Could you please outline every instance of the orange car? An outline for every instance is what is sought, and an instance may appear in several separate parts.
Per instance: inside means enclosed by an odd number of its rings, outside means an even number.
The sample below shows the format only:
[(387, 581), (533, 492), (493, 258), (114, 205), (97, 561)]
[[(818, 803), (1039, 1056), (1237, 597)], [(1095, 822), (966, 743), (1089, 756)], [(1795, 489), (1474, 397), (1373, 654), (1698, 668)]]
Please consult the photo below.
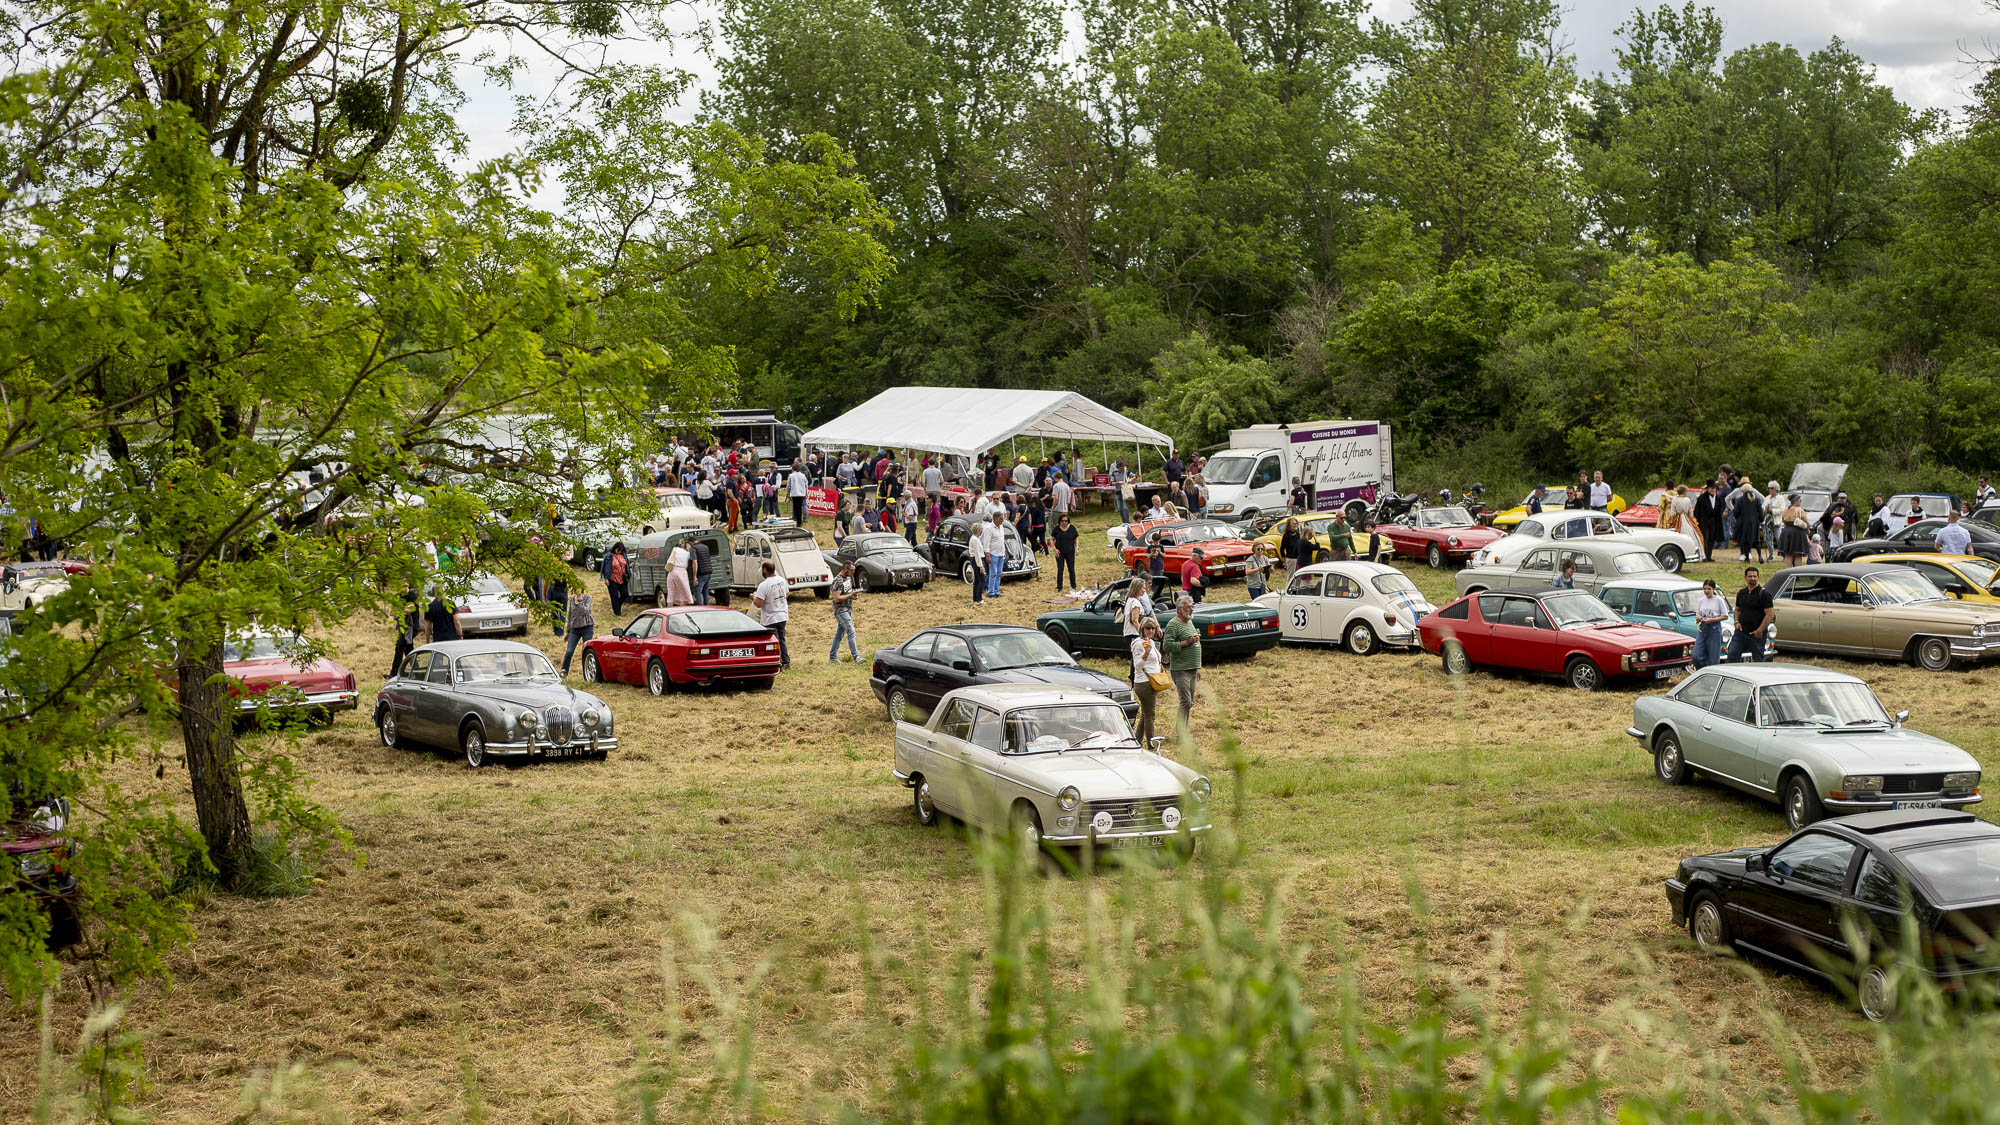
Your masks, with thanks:
[(1240, 537), (1237, 527), (1214, 520), (1194, 519), (1154, 524), (1139, 534), (1123, 549), (1122, 556), (1128, 566), (1146, 558), (1149, 548), (1157, 543), (1164, 548), (1166, 574), (1176, 576), (1197, 545), (1204, 551), (1206, 574), (1216, 577), (1244, 574), (1248, 560), (1255, 550), (1254, 543)]

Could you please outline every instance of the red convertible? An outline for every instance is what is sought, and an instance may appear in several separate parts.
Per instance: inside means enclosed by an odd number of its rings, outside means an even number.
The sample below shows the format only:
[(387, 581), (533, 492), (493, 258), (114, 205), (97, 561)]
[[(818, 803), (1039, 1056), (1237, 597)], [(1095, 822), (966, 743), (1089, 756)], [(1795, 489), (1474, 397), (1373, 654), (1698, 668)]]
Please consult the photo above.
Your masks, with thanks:
[[(1671, 486), (1651, 489), (1636, 503), (1619, 512), (1614, 518), (1627, 526), (1650, 528), (1661, 526), (1660, 517), (1675, 497), (1675, 489)], [(1697, 492), (1699, 488), (1690, 488), (1690, 496)]]
[(681, 606), (646, 610), (626, 625), (584, 643), (583, 674), (586, 682), (623, 682), (646, 685), (653, 695), (664, 695), (674, 684), (712, 684), (724, 681), (747, 681), (752, 688), (769, 688), (779, 671), (781, 656), (775, 634), (741, 611), (719, 606)]
[(1572, 589), (1532, 588), (1471, 593), (1420, 619), (1417, 626), (1424, 650), (1441, 655), (1447, 674), (1463, 674), (1480, 665), (1562, 676), (1571, 687), (1593, 691), (1615, 678), (1662, 679), (1691, 666), (1691, 640), (1683, 634), (1627, 623), (1591, 594)]
[(299, 712), (315, 724), (330, 722), (334, 711), (354, 710), (359, 705), (356, 678), (347, 668), (325, 657), (307, 658), (295, 642), (267, 632), (254, 631), (245, 636), (228, 638), (224, 644), (224, 671), (232, 680), (229, 689), (241, 717), (251, 717), (261, 710), (271, 712)]
[(1127, 566), (1145, 559), (1151, 546), (1157, 544), (1164, 548), (1166, 574), (1173, 579), (1196, 547), (1203, 549), (1205, 561), (1204, 572), (1211, 576), (1242, 575), (1245, 571), (1247, 561), (1256, 549), (1251, 541), (1241, 538), (1235, 526), (1217, 521), (1198, 519), (1163, 523), (1148, 529), (1125, 546), (1121, 555)]
[(1421, 507), (1399, 521), (1381, 525), (1377, 530), (1393, 544), (1395, 555), (1403, 557), (1423, 557), (1432, 569), (1442, 568), (1447, 561), (1464, 562), (1482, 547), (1505, 537), (1505, 531), (1479, 524), (1466, 508), (1458, 506)]

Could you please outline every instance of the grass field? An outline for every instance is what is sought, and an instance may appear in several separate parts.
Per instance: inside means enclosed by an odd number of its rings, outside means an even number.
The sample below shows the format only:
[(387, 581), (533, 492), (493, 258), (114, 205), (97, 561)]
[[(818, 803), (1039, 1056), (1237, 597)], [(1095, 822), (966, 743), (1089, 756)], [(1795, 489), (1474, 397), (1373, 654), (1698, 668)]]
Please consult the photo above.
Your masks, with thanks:
[[(907, 792), (889, 777), (890, 729), (866, 682), (866, 653), (934, 622), (1032, 620), (1055, 594), (1046, 576), (978, 608), (958, 581), (861, 600), (862, 665), (823, 664), (832, 618), (824, 601), (793, 602), (794, 666), (769, 693), (687, 692), (655, 700), (638, 687), (607, 687), (625, 749), (609, 760), (468, 771), (457, 760), (379, 746), (365, 712), (303, 739), (298, 758), (366, 855), (365, 865), (330, 865), (310, 895), (268, 902), (213, 896), (199, 903), (195, 947), (175, 960), (173, 986), (136, 989), (127, 1025), (145, 1036), (145, 1114), (160, 1120), (213, 1123), (237, 1113), (244, 1088), (289, 1065), (352, 1120), (586, 1122), (626, 1116), (640, 1059), (705, 1047), (695, 1028), (729, 1025), (734, 997), (755, 1033), (754, 1071), (774, 1120), (824, 1116), (841, 1103), (877, 1105), (897, 1075), (880, 1033), (911, 1016), (914, 1000), (871, 968), (949, 971), (986, 942), (986, 880), (964, 838), (914, 825)], [(1422, 653), (1372, 656), (1290, 647), (1210, 666), (1192, 754), (1217, 781), (1217, 807), (1283, 896), (1309, 987), (1330, 999), (1338, 969), (1357, 971), (1370, 1010), (1391, 1024), (1409, 1015), (1426, 983), (1465, 987), (1504, 1027), (1536, 996), (1557, 1008), (1615, 1096), (1718, 1069), (1745, 1109), (1783, 1098), (1782, 1057), (1797, 1051), (1834, 1083), (1868, 1064), (1872, 1040), (1836, 996), (1800, 978), (1739, 972), (1671, 930), (1660, 882), (1682, 855), (1782, 837), (1777, 809), (1707, 784), (1668, 789), (1624, 732), (1637, 688), (1583, 695), (1554, 683), (1480, 673), (1454, 681)], [(1991, 709), (1995, 671), (1928, 674), (1902, 665), (1833, 663), (1868, 680), (1891, 709), (1910, 707), (1913, 726), (1964, 745), (1991, 771), (2000, 761)], [(1103, 911), (1105, 875), (1047, 880), (1051, 925), (1079, 974), (1084, 916)], [(18, 1013), (0, 1027), (0, 1106), (28, 1105), (36, 1085), (36, 1021)], [(370, 701), (390, 655), (389, 628), (357, 619), (334, 637)], [(1085, 581), (1117, 573), (1095, 512), (1084, 524)], [(1235, 775), (1214, 755), (1221, 721), (1240, 737), (1248, 761)], [(83, 1005), (74, 987), (56, 1003), (57, 1043), (73, 1037)], [(1449, 574), (1406, 567), (1436, 602), (1449, 598)], [(712, 1080), (704, 1066), (683, 1067), (672, 1080), (687, 1091)], [(135, 772), (129, 784), (186, 787), (171, 768), (161, 781)], [(1693, 568), (1733, 589), (1735, 567)], [(531, 638), (561, 658), (545, 628)]]

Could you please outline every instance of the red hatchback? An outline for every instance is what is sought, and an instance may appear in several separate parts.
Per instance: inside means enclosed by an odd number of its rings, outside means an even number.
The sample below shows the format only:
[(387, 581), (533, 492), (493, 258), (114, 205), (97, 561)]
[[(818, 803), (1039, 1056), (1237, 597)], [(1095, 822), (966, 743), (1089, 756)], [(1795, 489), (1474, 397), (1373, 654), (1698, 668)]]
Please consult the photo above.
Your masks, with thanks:
[(1627, 623), (1591, 594), (1572, 589), (1535, 588), (1476, 592), (1464, 596), (1417, 622), (1421, 643), (1427, 651), (1441, 655), (1447, 674), (1463, 674), (1480, 665), (1562, 676), (1572, 687), (1593, 691), (1615, 678), (1662, 679), (1690, 667), (1692, 640), (1683, 634)]
[(751, 688), (769, 688), (780, 668), (780, 649), (775, 634), (741, 611), (719, 606), (682, 606), (645, 610), (626, 625), (584, 643), (583, 672), (586, 682), (622, 682), (646, 685), (654, 695), (662, 695), (674, 684), (712, 684), (725, 681), (745, 681)]

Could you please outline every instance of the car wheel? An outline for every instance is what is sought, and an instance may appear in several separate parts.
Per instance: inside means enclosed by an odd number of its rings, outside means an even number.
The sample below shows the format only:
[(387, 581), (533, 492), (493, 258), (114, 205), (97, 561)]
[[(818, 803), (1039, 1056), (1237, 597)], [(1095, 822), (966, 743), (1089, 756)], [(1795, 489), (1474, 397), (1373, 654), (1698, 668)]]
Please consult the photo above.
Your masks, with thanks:
[(934, 803), (930, 786), (927, 779), (919, 775), (916, 784), (913, 788), (913, 805), (917, 821), (920, 826), (929, 827), (937, 823), (940, 815)]
[(1720, 950), (1731, 948), (1731, 939), (1727, 922), (1718, 900), (1714, 895), (1705, 892), (1696, 894), (1688, 915), (1688, 923), (1690, 935), (1697, 945), (1705, 949)]
[(1683, 755), (1681, 745), (1676, 734), (1670, 730), (1660, 733), (1655, 740), (1654, 751), (1656, 776), (1662, 781), (1671, 785), (1684, 785), (1689, 779), (1689, 770)]
[(754, 691), (768, 691), (775, 685), (776, 675), (747, 680), (748, 687)]
[(1012, 835), (1023, 861), (1038, 861), (1043, 850), (1041, 825), (1038, 813), (1027, 803), (1015, 804), (1011, 817)]
[(1372, 654), (1377, 647), (1376, 638), (1371, 626), (1364, 621), (1356, 621), (1349, 626), (1345, 635), (1345, 643), (1350, 652), (1356, 655), (1365, 656)]
[(1810, 779), (1803, 773), (1795, 772), (1789, 776), (1782, 789), (1783, 808), (1788, 826), (1795, 831), (1824, 818), (1824, 807)]
[(652, 695), (659, 696), (666, 694), (669, 687), (669, 680), (663, 664), (658, 658), (649, 661), (647, 672), (647, 686)]
[(905, 689), (899, 684), (892, 684), (887, 689), (885, 695), (885, 708), (890, 722), (901, 722), (910, 721), (910, 703)]
[(656, 608), (667, 608), (669, 605), (669, 598), (666, 590), (662, 587), (656, 587), (654, 594), (654, 604)]
[(1061, 624), (1052, 623), (1045, 628), (1045, 634), (1065, 652), (1074, 654), (1076, 650), (1072, 647), (1071, 640), (1067, 631)]
[(592, 549), (585, 549), (580, 553), (579, 564), (584, 570), (595, 571), (600, 560), (598, 553)]
[(865, 571), (857, 569), (855, 580), (855, 587), (858, 592), (869, 592), (871, 588), (869, 579)]
[(1463, 675), (1472, 671), (1472, 663), (1463, 647), (1455, 641), (1445, 641), (1440, 649), (1445, 672), (1450, 675)]
[(586, 650), (582, 664), (582, 670), (583, 678), (586, 683), (596, 683), (601, 682), (601, 671), (598, 659), (594, 652)]
[(977, 577), (977, 573), (973, 565), (969, 559), (962, 561), (961, 570), (961, 576), (966, 585), (970, 586), (974, 583)]
[(1426, 563), (1432, 569), (1442, 569), (1445, 564), (1445, 557), (1442, 549), (1437, 543), (1431, 543), (1426, 550)]
[(1946, 671), (1952, 667), (1953, 661), (1949, 643), (1944, 637), (1926, 637), (1918, 641), (1915, 647), (1916, 664), (1928, 671)]
[(381, 743), (385, 748), (396, 748), (402, 745), (394, 712), (389, 708), (383, 707), (377, 717), (378, 730)]
[(1677, 573), (1681, 570), (1685, 560), (1683, 552), (1679, 548), (1672, 546), (1665, 546), (1656, 551), (1656, 556), (1663, 569), (1670, 573)]
[(1353, 526), (1363, 521), (1368, 514), (1368, 506), (1360, 501), (1352, 501), (1344, 509), (1346, 521), (1349, 525)]
[(1572, 687), (1584, 691), (1594, 691), (1603, 686), (1604, 678), (1598, 666), (1587, 657), (1579, 657), (1574, 659), (1567, 665), (1565, 673), (1566, 682)]
[(461, 734), (461, 744), (465, 760), (468, 768), (477, 769), (482, 767), (486, 760), (486, 746), (482, 727), (477, 722), (467, 723)]
[(1872, 965), (1862, 972), (1856, 984), (1856, 994), (1857, 1006), (1867, 1020), (1877, 1023), (1883, 1023), (1893, 1019), (1896, 1013), (1896, 999), (1895, 990), (1886, 968), (1879, 965)]

